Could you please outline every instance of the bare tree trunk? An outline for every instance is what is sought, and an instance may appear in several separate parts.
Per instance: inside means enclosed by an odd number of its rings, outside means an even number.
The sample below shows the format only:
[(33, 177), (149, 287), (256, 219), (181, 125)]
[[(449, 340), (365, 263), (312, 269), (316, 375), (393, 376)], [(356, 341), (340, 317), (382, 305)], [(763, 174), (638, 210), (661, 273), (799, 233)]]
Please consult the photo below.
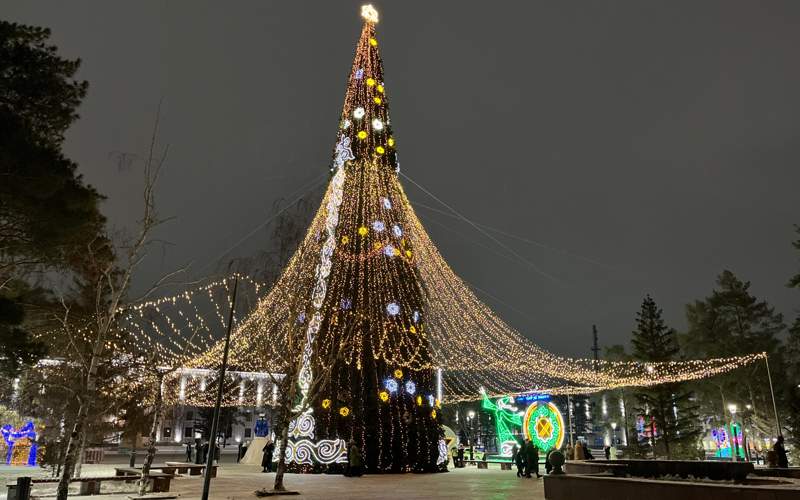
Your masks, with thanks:
[(79, 408), (66, 452), (64, 458), (62, 469), (62, 474), (58, 485), (57, 494), (57, 500), (67, 500), (69, 485), (75, 461), (75, 456), (83, 431), (84, 422), (88, 413), (88, 401), (85, 401)]
[(287, 467), (286, 460), (286, 451), (288, 444), (288, 431), (289, 423), (285, 417), (282, 417), (283, 424), (281, 432), (281, 441), (278, 464), (273, 489), (276, 491), (286, 491), (283, 479)]
[(145, 495), (149, 481), (149, 473), (157, 450), (156, 445), (157, 430), (161, 417), (163, 406), (163, 397), (161, 389), (161, 383), (163, 376), (159, 375), (157, 383), (157, 394), (155, 404), (153, 420), (150, 433), (146, 457), (143, 463), (141, 476), (139, 486), (139, 495)]
[(84, 460), (86, 444), (86, 433), (84, 432), (81, 437), (80, 446), (78, 450), (78, 454), (74, 473), (74, 477), (79, 478), (81, 477), (83, 461)]

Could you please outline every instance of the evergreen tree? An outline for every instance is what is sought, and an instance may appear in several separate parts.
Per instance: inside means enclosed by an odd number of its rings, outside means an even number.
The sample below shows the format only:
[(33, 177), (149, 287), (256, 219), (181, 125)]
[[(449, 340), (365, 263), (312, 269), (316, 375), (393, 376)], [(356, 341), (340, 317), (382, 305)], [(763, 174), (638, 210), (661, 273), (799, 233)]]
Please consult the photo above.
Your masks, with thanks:
[[(691, 456), (696, 459), (698, 444), (698, 438), (702, 432), (691, 392), (687, 390), (685, 384), (676, 383), (660, 385), (634, 393), (639, 406), (636, 411), (652, 417), (655, 453), (663, 452), (668, 459), (678, 456)], [(634, 358), (643, 362), (667, 362), (677, 360), (680, 351), (675, 330), (668, 327), (662, 317), (662, 311), (648, 294), (644, 299), (636, 320), (637, 327), (633, 334), (631, 343)]]
[(105, 220), (97, 207), (102, 198), (92, 187), (85, 184), (77, 171), (77, 165), (62, 154), (61, 148), (65, 132), (78, 116), (76, 111), (87, 91), (87, 83), (74, 78), (80, 64), (80, 60), (67, 60), (58, 55), (56, 47), (47, 44), (51, 32), (47, 29), (0, 21), (0, 153), (0, 283), (0, 299), (4, 304), (0, 311), (0, 350), (6, 361), (2, 364), (8, 376), (15, 376), (20, 367), (33, 362), (44, 354), (43, 345), (32, 340), (28, 333), (31, 322), (36, 320), (32, 298), (45, 299), (36, 306), (48, 307), (47, 294), (29, 286), (41, 272), (67, 272), (75, 274), (91, 243), (102, 238)]
[[(750, 282), (742, 281), (727, 269), (717, 278), (717, 287), (710, 296), (686, 306), (689, 327), (682, 346), (689, 357), (710, 358), (734, 356), (750, 353), (766, 352), (770, 359), (773, 370), (782, 364), (779, 335), (785, 328), (782, 315), (764, 300), (760, 300), (750, 293)], [(765, 363), (757, 363), (737, 372), (720, 375), (695, 385), (701, 412), (706, 421), (724, 424), (730, 421), (729, 405), (736, 404), (739, 410), (737, 419), (746, 421), (751, 431), (751, 438), (772, 437), (776, 431)]]

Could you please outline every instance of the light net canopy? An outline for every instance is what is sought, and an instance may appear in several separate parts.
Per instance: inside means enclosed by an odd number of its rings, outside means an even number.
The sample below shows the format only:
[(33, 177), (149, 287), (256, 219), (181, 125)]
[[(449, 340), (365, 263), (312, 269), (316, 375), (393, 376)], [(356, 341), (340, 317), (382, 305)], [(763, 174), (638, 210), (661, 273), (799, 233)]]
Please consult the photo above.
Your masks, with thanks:
[[(546, 350), (507, 324), (479, 299), (446, 263), (418, 218), (399, 180), (398, 144), (389, 112), (389, 93), (375, 33), (375, 22), (366, 17), (348, 80), (346, 95), (339, 122), (329, 185), (302, 242), (274, 286), (260, 296), (251, 313), (236, 326), (232, 335), (229, 360), (232, 370), (251, 373), (284, 373), (289, 342), (297, 342), (296, 331), (304, 331), (314, 358), (325, 359), (344, 342), (347, 346), (345, 361), (360, 371), (363, 359), (372, 358), (382, 366), (414, 370), (441, 370), (444, 401), (478, 400), (484, 392), (490, 396), (529, 392), (584, 393), (624, 386), (640, 386), (690, 380), (716, 375), (760, 359), (762, 354), (731, 358), (660, 363), (613, 362), (561, 357)], [(217, 341), (204, 351), (193, 344), (190, 357), (184, 352), (180, 363), (188, 369), (217, 368), (222, 358), (223, 343)], [(209, 403), (207, 398), (198, 396), (196, 403)]]

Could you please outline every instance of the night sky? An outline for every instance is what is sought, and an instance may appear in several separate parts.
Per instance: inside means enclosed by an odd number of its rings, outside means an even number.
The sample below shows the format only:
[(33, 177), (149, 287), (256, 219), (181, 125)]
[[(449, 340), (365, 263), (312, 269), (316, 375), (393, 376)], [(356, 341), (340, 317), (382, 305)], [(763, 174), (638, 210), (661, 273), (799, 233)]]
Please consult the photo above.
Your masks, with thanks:
[[(560, 354), (590, 356), (591, 324), (599, 327), (601, 344), (627, 343), (642, 296), (652, 294), (673, 326), (685, 329), (684, 304), (711, 293), (716, 275), (726, 268), (752, 283), (754, 292), (792, 319), (800, 297), (784, 285), (800, 266), (792, 224), (800, 223), (800, 1), (431, 2), (406, 0), (373, 2), (382, 15), (378, 30), (402, 172), (501, 241), (514, 255), (466, 223), (420, 206), (416, 210), (450, 264), (500, 315), (534, 341)], [(163, 98), (161, 140), (171, 148), (156, 200), (161, 215), (176, 217), (157, 234), (170, 244), (155, 249), (136, 280), (137, 290), (180, 265), (192, 262), (192, 277), (210, 274), (221, 254), (267, 219), (276, 200), (288, 196), (327, 173), (348, 73), (360, 28), (359, 1), (139, 2), (3, 0), (1, 18), (50, 28), (63, 56), (84, 60), (80, 75), (91, 87), (64, 147), (88, 181), (109, 197), (103, 208), (115, 230), (131, 229), (141, 209), (140, 168), (118, 168), (118, 154), (145, 153), (159, 101)], [(267, 244), (271, 228), (267, 225), (225, 257), (252, 255)], [(412, 202), (448, 210), (403, 179)]]

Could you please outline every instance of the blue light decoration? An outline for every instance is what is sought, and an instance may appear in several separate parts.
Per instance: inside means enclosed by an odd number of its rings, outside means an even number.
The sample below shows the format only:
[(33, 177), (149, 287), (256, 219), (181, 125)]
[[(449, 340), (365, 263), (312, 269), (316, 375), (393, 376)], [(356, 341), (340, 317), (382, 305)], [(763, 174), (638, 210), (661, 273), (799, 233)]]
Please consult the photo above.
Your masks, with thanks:
[(391, 302), (386, 306), (386, 310), (388, 314), (392, 316), (396, 316), (400, 311), (400, 307), (397, 303), (393, 302)]
[(548, 394), (542, 394), (533, 393), (529, 394), (525, 394), (519, 395), (515, 397), (515, 401), (517, 404), (528, 403), (536, 401), (543, 401), (541, 402), (549, 401), (552, 397)]
[(256, 437), (265, 437), (269, 435), (269, 424), (267, 420), (263, 417), (259, 417), (255, 423), (255, 427), (254, 432)]
[(412, 315), (414, 323), (418, 323), (420, 318), (420, 314), (419, 311), (415, 310)]
[(356, 71), (355, 75), (355, 79), (359, 80), (363, 78), (364, 70), (363, 68), (360, 68)]
[(430, 406), (433, 407), (435, 406), (435, 399), (433, 395), (428, 395), (427, 398)]
[(414, 395), (416, 391), (416, 386), (414, 382), (410, 380), (408, 380), (405, 384), (405, 392), (411, 395)]
[(393, 257), (395, 254), (395, 247), (391, 245), (386, 245), (384, 249), (384, 254), (389, 257)]
[(392, 207), (391, 201), (386, 197), (382, 197), (381, 199), (383, 207), (388, 210), (390, 210)]
[(385, 388), (391, 393), (396, 393), (398, 390), (398, 385), (397, 381), (393, 378), (388, 378), (385, 382)]
[(352, 300), (348, 298), (343, 298), (341, 301), (341, 309), (343, 310), (347, 310), (351, 309), (352, 305)]
[(393, 225), (392, 230), (395, 237), (400, 238), (402, 235), (403, 234), (401, 228), (397, 224)]
[(297, 318), (297, 322), (298, 324), (302, 324), (305, 322), (306, 316), (305, 312), (301, 312), (298, 316)]
[(385, 225), (382, 221), (378, 220), (377, 220), (372, 223), (372, 227), (376, 232), (380, 232), (384, 231), (385, 227)]
[(12, 425), (7, 424), (0, 428), (0, 432), (8, 447), (6, 458), (6, 465), (11, 465), (15, 447), (22, 449), (26, 446), (29, 447), (27, 459), (25, 465), (32, 466), (36, 465), (38, 446), (36, 442), (37, 434), (35, 430), (35, 426), (32, 421), (28, 421), (22, 426), (15, 430)]

